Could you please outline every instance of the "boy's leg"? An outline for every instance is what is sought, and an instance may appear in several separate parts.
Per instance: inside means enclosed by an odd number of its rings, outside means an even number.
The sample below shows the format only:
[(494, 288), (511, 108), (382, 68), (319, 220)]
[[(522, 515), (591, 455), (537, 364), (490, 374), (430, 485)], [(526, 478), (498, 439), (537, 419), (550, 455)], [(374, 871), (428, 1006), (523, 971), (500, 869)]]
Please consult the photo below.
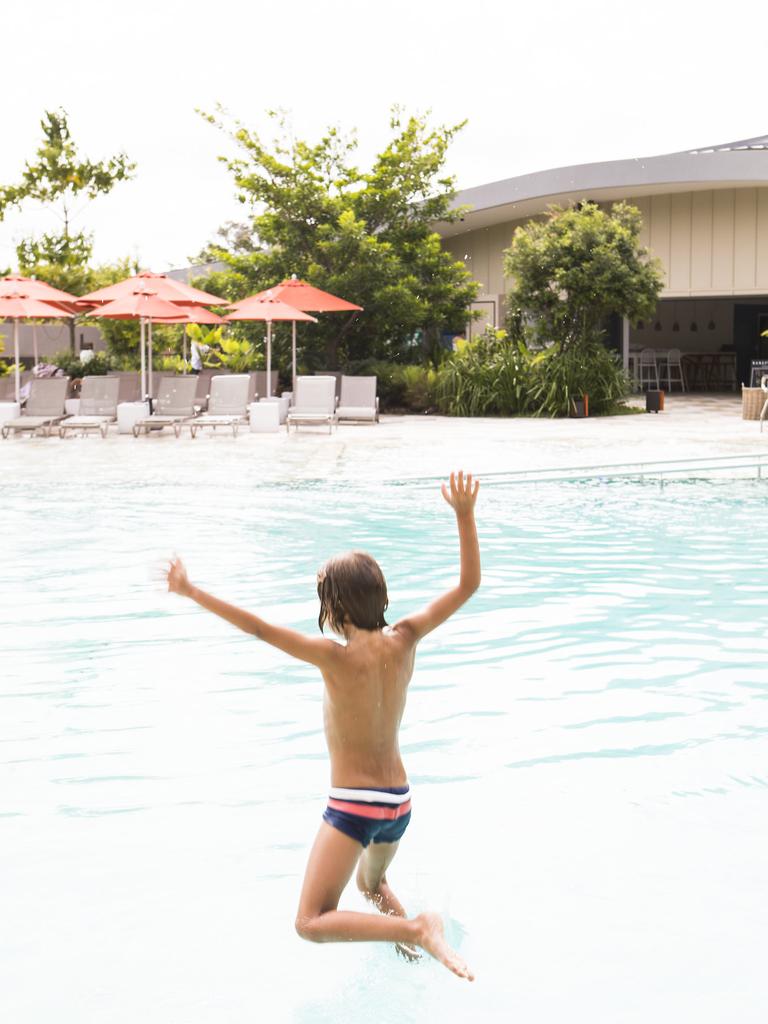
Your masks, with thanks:
[[(402, 917), (407, 917), (406, 911), (388, 884), (386, 872), (394, 857), (399, 845), (398, 841), (393, 843), (371, 843), (363, 852), (358, 865), (356, 880), (359, 889), (367, 899), (382, 913)], [(400, 942), (395, 944), (397, 952), (410, 961), (420, 960), (420, 955), (414, 945)]]
[(322, 821), (307, 867), (296, 922), (297, 933), (311, 941), (386, 941), (416, 944), (423, 948), (457, 975), (473, 980), (473, 976), (463, 961), (446, 943), (439, 914), (423, 914), (413, 920), (395, 916), (386, 916), (337, 910), (338, 902), (361, 854), (361, 844)]
[(394, 857), (399, 845), (399, 841), (394, 843), (372, 843), (364, 849), (359, 861), (356, 879), (358, 889), (383, 913), (407, 918), (406, 911), (389, 886), (386, 877), (386, 872)]

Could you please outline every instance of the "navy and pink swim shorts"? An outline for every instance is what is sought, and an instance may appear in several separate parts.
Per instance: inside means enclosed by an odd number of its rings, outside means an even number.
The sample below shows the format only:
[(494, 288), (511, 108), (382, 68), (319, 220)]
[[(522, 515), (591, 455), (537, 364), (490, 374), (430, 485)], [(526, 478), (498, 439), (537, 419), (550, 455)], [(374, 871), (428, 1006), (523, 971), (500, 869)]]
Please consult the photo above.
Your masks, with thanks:
[(406, 829), (411, 817), (411, 803), (410, 786), (368, 789), (350, 788), (332, 788), (323, 818), (327, 823), (366, 847), (371, 843), (393, 843), (399, 841)]

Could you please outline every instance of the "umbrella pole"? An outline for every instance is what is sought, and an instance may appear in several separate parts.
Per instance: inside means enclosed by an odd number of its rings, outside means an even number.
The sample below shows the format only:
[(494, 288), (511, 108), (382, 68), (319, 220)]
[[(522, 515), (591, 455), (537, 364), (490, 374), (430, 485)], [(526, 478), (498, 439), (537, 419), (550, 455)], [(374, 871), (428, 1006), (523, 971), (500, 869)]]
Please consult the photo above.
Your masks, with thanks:
[(266, 396), (267, 398), (271, 397), (271, 321), (267, 321), (267, 327), (268, 331), (267, 336), (266, 361), (266, 372), (267, 376), (266, 385)]
[(292, 390), (295, 397), (296, 390), (297, 363), (296, 334), (296, 323), (295, 319), (292, 323)]
[(151, 317), (147, 319), (148, 337), (148, 356), (147, 360), (148, 368), (148, 388), (150, 397), (152, 397), (153, 391), (153, 354), (152, 331), (152, 322)]
[(183, 327), (183, 334), (182, 345), (183, 353), (182, 355), (183, 361), (186, 365), (187, 359), (187, 327), (186, 322)]
[(38, 357), (37, 334), (37, 324), (33, 321), (32, 327), (33, 349), (33, 364), (37, 365), (39, 361)]
[(13, 326), (14, 351), (15, 367), (15, 399), (16, 403), (20, 403), (20, 375), (19, 362), (20, 358), (19, 353), (18, 328), (19, 319), (13, 319)]
[(145, 401), (147, 396), (145, 355), (145, 348), (144, 335), (145, 331), (144, 324), (144, 318), (140, 317), (140, 347), (141, 401)]

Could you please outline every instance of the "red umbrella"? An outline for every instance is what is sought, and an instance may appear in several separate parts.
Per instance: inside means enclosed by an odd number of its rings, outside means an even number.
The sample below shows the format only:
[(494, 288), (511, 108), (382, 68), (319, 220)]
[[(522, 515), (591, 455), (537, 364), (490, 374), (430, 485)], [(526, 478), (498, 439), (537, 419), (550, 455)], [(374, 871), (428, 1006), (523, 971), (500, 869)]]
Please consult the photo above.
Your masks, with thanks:
[(276, 321), (299, 321), (317, 322), (315, 318), (280, 300), (271, 290), (267, 291), (238, 302), (234, 311), (225, 318), (228, 321), (263, 321), (267, 323), (267, 337), (266, 368), (267, 372), (266, 397), (270, 397), (271, 387), (271, 331), (272, 323)]
[[(153, 320), (161, 319), (165, 322), (185, 322), (185, 313), (176, 306), (146, 288), (136, 290), (134, 285), (134, 290), (102, 305), (98, 310), (94, 310), (90, 315), (98, 317), (117, 319), (138, 319), (140, 323), (141, 389), (143, 397), (152, 391), (152, 335), (151, 328)], [(147, 378), (144, 335), (145, 321), (148, 325), (149, 374)]]
[[(187, 358), (187, 334), (186, 327), (187, 323), (210, 325), (222, 325), (226, 323), (225, 319), (202, 306), (188, 305), (182, 305), (180, 304), (176, 307), (179, 312), (183, 311), (186, 315), (183, 321), (184, 329), (182, 343), (183, 350), (182, 357), (185, 362)], [(168, 321), (162, 318), (156, 318), (156, 322), (170, 322), (179, 323), (178, 317), (174, 317), (172, 321)]]
[[(276, 286), (253, 297), (255, 299), (270, 294), (297, 309), (307, 312), (362, 312), (362, 307), (317, 288), (294, 277), (286, 279)], [(292, 330), (292, 376), (294, 392), (296, 385), (296, 325), (294, 320)], [(242, 303), (235, 303), (233, 308), (238, 309)], [(246, 303), (252, 300), (241, 300)]]
[(19, 348), (18, 341), (18, 323), (20, 319), (35, 318), (56, 318), (71, 317), (72, 315), (57, 306), (39, 299), (16, 293), (0, 292), (0, 321), (10, 318), (13, 322), (13, 330), (15, 369), (15, 400), (19, 403), (20, 395)]
[[(76, 312), (78, 297), (34, 278), (25, 277), (20, 275), (6, 275), (0, 278), (0, 295), (18, 294), (48, 302), (59, 307), (68, 313)], [(32, 324), (34, 364), (38, 363), (38, 355), (36, 325)]]
[(81, 305), (94, 305), (104, 303), (130, 295), (138, 291), (150, 292), (169, 302), (182, 303), (186, 305), (228, 305), (227, 300), (205, 292), (161, 274), (145, 271), (135, 276), (97, 290), (81, 297), (77, 302)]
[[(306, 282), (299, 280), (294, 276), (269, 289), (262, 292), (251, 298), (258, 298), (269, 294), (297, 309), (307, 312), (325, 312), (362, 311), (363, 307), (347, 301), (315, 287)], [(241, 303), (232, 304), (237, 308)], [(250, 298), (242, 301), (249, 302)]]

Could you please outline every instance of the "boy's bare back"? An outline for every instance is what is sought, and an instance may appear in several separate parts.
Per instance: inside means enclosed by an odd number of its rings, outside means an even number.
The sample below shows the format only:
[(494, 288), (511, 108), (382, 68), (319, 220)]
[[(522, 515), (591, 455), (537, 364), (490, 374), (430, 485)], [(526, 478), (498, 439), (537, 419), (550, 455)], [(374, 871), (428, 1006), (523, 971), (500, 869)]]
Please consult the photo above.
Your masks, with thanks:
[(321, 668), (325, 684), (324, 707), (324, 726), (331, 764), (331, 784), (340, 787), (388, 787), (405, 785), (407, 778), (399, 753), (398, 733), (406, 701), (407, 689), (413, 672), (416, 641), (409, 629), (399, 624), (382, 630), (355, 630), (345, 645), (335, 645), (339, 651)]

